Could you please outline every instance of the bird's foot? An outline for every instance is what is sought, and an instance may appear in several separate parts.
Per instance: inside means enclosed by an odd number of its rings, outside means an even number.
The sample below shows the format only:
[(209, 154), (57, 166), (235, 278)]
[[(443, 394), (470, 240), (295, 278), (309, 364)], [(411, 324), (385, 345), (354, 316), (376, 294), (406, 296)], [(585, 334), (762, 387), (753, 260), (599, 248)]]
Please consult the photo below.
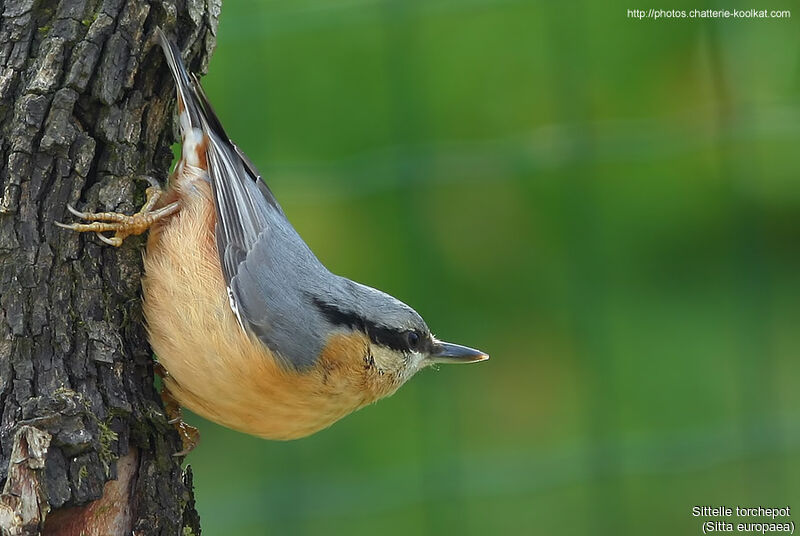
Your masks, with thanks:
[(182, 450), (173, 454), (176, 458), (185, 456), (195, 448), (199, 444), (200, 438), (200, 434), (198, 429), (186, 423), (182, 419), (182, 410), (179, 403), (172, 394), (163, 379), (169, 378), (169, 373), (159, 362), (155, 362), (154, 367), (154, 371), (162, 380), (162, 388), (160, 393), (168, 419), (168, 423), (174, 426), (180, 437), (182, 442)]
[[(158, 221), (177, 212), (180, 207), (177, 201), (156, 209), (154, 209), (163, 192), (157, 181), (150, 177), (144, 177), (150, 184), (146, 191), (146, 202), (136, 214), (129, 215), (113, 212), (107, 212), (95, 213), (78, 211), (68, 203), (67, 208), (74, 216), (91, 223), (78, 223), (66, 224), (59, 222), (54, 222), (57, 226), (79, 232), (95, 232), (100, 240), (109, 245), (116, 247), (121, 246), (125, 238), (131, 235), (138, 235), (143, 233)], [(111, 238), (101, 234), (105, 232), (115, 232)]]

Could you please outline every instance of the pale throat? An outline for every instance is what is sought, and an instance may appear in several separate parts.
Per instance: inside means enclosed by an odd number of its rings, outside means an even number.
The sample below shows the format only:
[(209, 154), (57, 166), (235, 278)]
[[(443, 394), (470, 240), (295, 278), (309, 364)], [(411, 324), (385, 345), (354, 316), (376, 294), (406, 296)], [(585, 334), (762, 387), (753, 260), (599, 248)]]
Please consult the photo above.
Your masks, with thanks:
[(424, 356), (417, 352), (404, 353), (376, 344), (370, 344), (370, 351), (376, 367), (380, 372), (393, 374), (403, 382), (410, 378), (419, 370), (424, 367)]

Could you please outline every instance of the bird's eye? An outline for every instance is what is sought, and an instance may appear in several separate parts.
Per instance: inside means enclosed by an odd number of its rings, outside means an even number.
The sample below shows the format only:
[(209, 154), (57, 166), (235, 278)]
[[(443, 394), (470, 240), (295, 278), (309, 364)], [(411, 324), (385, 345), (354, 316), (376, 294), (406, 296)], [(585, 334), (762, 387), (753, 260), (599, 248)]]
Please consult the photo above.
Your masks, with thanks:
[(417, 331), (407, 331), (406, 334), (406, 341), (409, 349), (414, 350), (418, 349), (422, 339), (420, 335)]

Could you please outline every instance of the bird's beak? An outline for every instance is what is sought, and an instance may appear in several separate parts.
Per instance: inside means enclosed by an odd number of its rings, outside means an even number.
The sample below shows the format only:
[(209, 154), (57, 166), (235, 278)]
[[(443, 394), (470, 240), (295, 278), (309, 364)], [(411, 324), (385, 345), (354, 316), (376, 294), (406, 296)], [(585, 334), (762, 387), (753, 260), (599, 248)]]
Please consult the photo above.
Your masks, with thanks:
[(489, 359), (489, 355), (475, 349), (455, 344), (439, 341), (435, 341), (432, 352), (428, 358), (435, 363), (444, 363), (448, 364), (457, 363), (470, 363), (484, 361)]

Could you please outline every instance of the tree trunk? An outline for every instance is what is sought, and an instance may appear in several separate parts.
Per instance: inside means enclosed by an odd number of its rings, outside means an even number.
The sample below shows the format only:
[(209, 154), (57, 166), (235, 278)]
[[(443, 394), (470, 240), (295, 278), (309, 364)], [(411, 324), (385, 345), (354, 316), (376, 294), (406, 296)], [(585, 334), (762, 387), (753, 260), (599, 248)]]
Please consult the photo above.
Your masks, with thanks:
[(143, 237), (129, 238), (120, 249), (104, 245), (92, 234), (78, 234), (55, 227), (53, 221), (72, 221), (65, 204), (92, 211), (134, 212), (143, 201), (146, 175), (165, 180), (172, 157), (174, 87), (153, 34), (157, 26), (177, 40), (192, 71), (204, 73), (214, 42), (221, 0), (0, 0), (0, 412), (0, 533), (5, 534), (199, 534), (189, 467), (184, 473), (174, 453), (182, 448), (178, 436), (167, 422), (161, 401), (153, 385), (153, 367), (140, 306)]

